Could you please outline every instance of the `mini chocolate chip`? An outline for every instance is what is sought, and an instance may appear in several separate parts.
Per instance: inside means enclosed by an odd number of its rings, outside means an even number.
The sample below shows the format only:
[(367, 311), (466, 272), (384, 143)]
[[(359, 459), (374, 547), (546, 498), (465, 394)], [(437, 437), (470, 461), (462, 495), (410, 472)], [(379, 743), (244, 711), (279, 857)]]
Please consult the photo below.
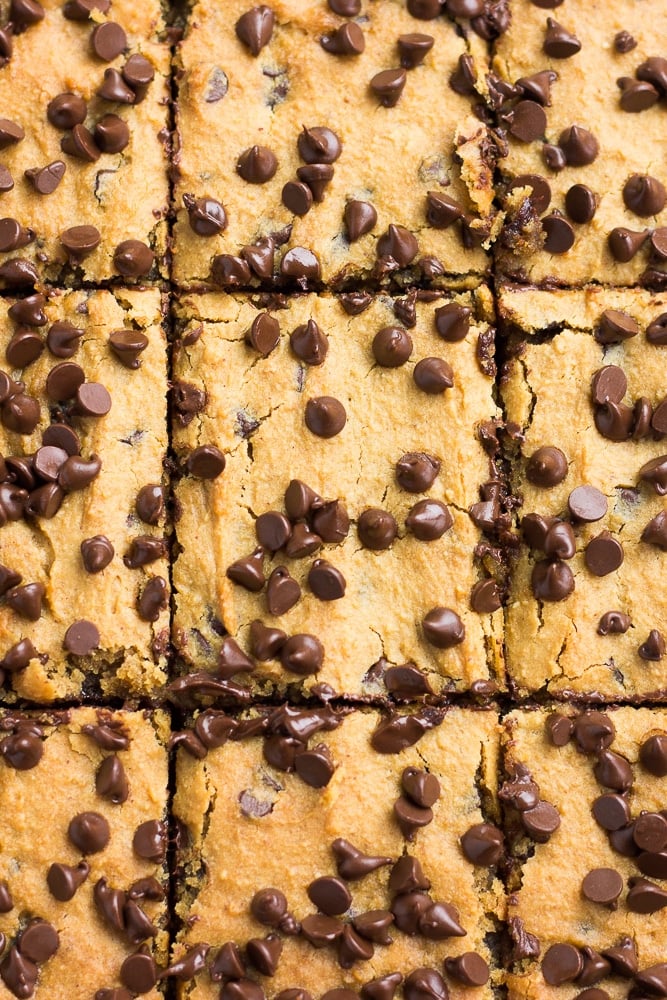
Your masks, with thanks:
[(211, 480), (217, 478), (224, 470), (226, 463), (225, 455), (214, 445), (202, 445), (192, 450), (185, 463), (185, 467), (188, 474), (200, 479)]
[(323, 364), (328, 352), (328, 338), (315, 321), (311, 319), (305, 324), (299, 326), (290, 334), (290, 346), (295, 355), (306, 364), (316, 366)]
[(346, 411), (342, 403), (333, 397), (327, 396), (322, 396), (309, 399), (305, 409), (305, 424), (311, 432), (319, 437), (327, 439), (337, 436), (343, 429), (347, 421)]
[(544, 52), (552, 58), (563, 59), (570, 58), (581, 50), (581, 43), (575, 35), (570, 32), (552, 18), (550, 16), (547, 20), (547, 28), (543, 45)]
[(66, 651), (77, 656), (87, 656), (100, 646), (100, 636), (99, 631), (93, 623), (85, 620), (79, 620), (74, 623), (67, 629), (63, 641), (63, 646)]
[(264, 357), (268, 357), (277, 346), (280, 340), (280, 326), (277, 320), (267, 312), (257, 314), (245, 336), (246, 343)]
[(490, 971), (487, 963), (476, 951), (469, 951), (458, 956), (445, 958), (444, 969), (452, 978), (466, 986), (477, 987), (486, 985), (490, 976)]
[(654, 629), (649, 632), (647, 639), (639, 646), (638, 653), (641, 658), (648, 661), (659, 661), (664, 657), (666, 649), (666, 644), (663, 636), (658, 630)]
[(369, 508), (360, 514), (357, 524), (357, 530), (360, 541), (364, 547), (374, 551), (380, 551), (389, 548), (397, 536), (398, 530), (396, 520), (390, 512), (375, 508)]
[(342, 25), (331, 33), (323, 35), (320, 39), (320, 43), (323, 49), (329, 53), (341, 55), (358, 55), (364, 52), (365, 46), (365, 37), (358, 23), (352, 22)]
[(418, 968), (411, 972), (406, 978), (403, 985), (403, 995), (406, 1000), (448, 1000), (448, 989), (441, 975), (437, 970), (430, 968)]
[(122, 242), (116, 247), (113, 260), (115, 269), (122, 275), (128, 277), (139, 277), (147, 275), (152, 268), (155, 256), (152, 250), (143, 242), (131, 239)]
[(381, 105), (388, 108), (393, 107), (397, 104), (404, 89), (407, 78), (405, 70), (401, 68), (394, 69), (383, 70), (374, 75), (370, 81), (370, 87), (374, 94), (379, 98)]
[(215, 199), (208, 197), (196, 199), (192, 196), (184, 195), (183, 200), (188, 213), (188, 219), (191, 230), (196, 234), (203, 237), (215, 236), (227, 227), (227, 216), (222, 204)]
[(99, 246), (101, 239), (101, 235), (95, 226), (88, 225), (76, 226), (66, 230), (60, 234), (60, 241), (69, 254), (72, 258), (81, 259), (87, 256), (91, 253)]
[(623, 187), (623, 199), (627, 208), (634, 213), (643, 217), (658, 215), (664, 207), (667, 200), (667, 194), (662, 183), (655, 178), (647, 175), (633, 174), (625, 183)]
[(79, 888), (87, 878), (90, 872), (90, 867), (87, 862), (83, 861), (74, 867), (57, 863), (51, 864), (47, 874), (47, 884), (51, 893), (55, 899), (61, 902), (67, 902), (72, 899)]
[(391, 224), (383, 235), (377, 240), (377, 254), (379, 258), (389, 257), (396, 261), (399, 267), (406, 267), (413, 261), (419, 250), (418, 243), (414, 235), (403, 226)]
[(372, 351), (376, 360), (381, 367), (393, 368), (401, 366), (410, 358), (413, 348), (412, 340), (407, 331), (400, 327), (389, 326), (381, 329), (375, 336), (372, 343)]
[(651, 736), (640, 745), (639, 758), (643, 767), (653, 775), (657, 777), (663, 777), (667, 775), (667, 735), (662, 733)]
[(336, 161), (342, 152), (342, 147), (339, 137), (331, 129), (324, 127), (318, 127), (308, 128), (304, 126), (299, 136), (297, 145), (299, 154), (304, 161), (309, 164), (316, 163), (330, 164)]
[(280, 267), (281, 273), (284, 277), (294, 278), (298, 282), (320, 279), (321, 269), (318, 258), (312, 251), (306, 248), (297, 246), (289, 249), (282, 259)]
[(136, 828), (133, 838), (133, 849), (138, 856), (144, 859), (149, 860), (156, 864), (163, 864), (166, 855), (167, 837), (165, 824), (157, 820), (150, 820), (141, 824)]
[(470, 325), (471, 309), (456, 303), (449, 303), (435, 310), (434, 320), (437, 333), (447, 342), (458, 342), (464, 339), (468, 334)]
[(400, 35), (397, 42), (401, 65), (404, 69), (412, 69), (422, 64), (426, 56), (432, 48), (435, 40), (431, 35), (419, 33), (411, 33)]
[(572, 226), (561, 214), (555, 212), (542, 218), (541, 223), (545, 236), (544, 249), (551, 254), (563, 254), (569, 251), (575, 242), (575, 235)]
[(87, 572), (92, 574), (100, 572), (106, 568), (114, 557), (114, 547), (107, 537), (102, 535), (98, 535), (81, 541), (81, 551), (84, 567)]
[(97, 812), (83, 812), (76, 815), (70, 822), (68, 828), (68, 836), (70, 840), (79, 851), (85, 855), (97, 853), (105, 849), (110, 839), (110, 830), (107, 820)]
[(525, 143), (530, 143), (544, 136), (547, 124), (546, 115), (541, 105), (535, 101), (529, 100), (521, 100), (508, 112), (500, 115), (501, 119), (508, 127), (509, 134)]
[(543, 446), (534, 451), (526, 465), (526, 478), (534, 485), (547, 488), (560, 484), (566, 478), (568, 471), (567, 458), (561, 450), (553, 446)]
[(268, 147), (254, 145), (243, 152), (238, 159), (236, 167), (237, 172), (246, 182), (254, 184), (263, 184), (269, 181), (276, 173), (278, 164), (275, 154)]
[(594, 218), (597, 207), (597, 199), (595, 194), (586, 185), (580, 184), (575, 184), (568, 189), (565, 198), (565, 205), (567, 213), (572, 220), (579, 224), (587, 224)]
[(583, 969), (583, 958), (579, 949), (572, 945), (566, 944), (554, 944), (548, 949), (543, 958), (541, 965), (543, 977), (549, 985), (558, 986), (576, 979)]
[(280, 659), (284, 668), (301, 676), (307, 676), (317, 673), (322, 667), (324, 655), (324, 650), (319, 640), (314, 636), (307, 634), (297, 634), (290, 637), (283, 646), (280, 652)]
[(439, 394), (454, 386), (453, 370), (447, 361), (437, 357), (429, 357), (421, 360), (417, 363), (413, 371), (413, 378), (417, 387), (428, 394), (433, 395)]
[(127, 957), (122, 963), (119, 974), (122, 982), (131, 992), (141, 994), (149, 992), (156, 984), (158, 980), (158, 971), (155, 963), (147, 947), (143, 946), (139, 951)]
[(396, 476), (399, 486), (406, 491), (413, 493), (424, 492), (430, 488), (440, 472), (441, 464), (437, 457), (421, 452), (414, 452), (403, 455), (396, 464)]
[(345, 594), (346, 582), (342, 573), (324, 559), (317, 559), (310, 568), (307, 579), (309, 587), (318, 599), (324, 601), (332, 601), (341, 599)]
[(87, 115), (87, 105), (85, 100), (79, 96), (65, 91), (51, 100), (47, 106), (47, 117), (50, 123), (59, 129), (68, 130), (84, 122)]
[(235, 29), (238, 39), (249, 49), (251, 54), (256, 57), (259, 53), (271, 40), (275, 24), (275, 16), (271, 8), (265, 5), (261, 5), (252, 8), (243, 14), (236, 22)]
[(90, 42), (93, 53), (104, 62), (111, 62), (127, 47), (127, 37), (122, 27), (118, 23), (107, 21), (96, 26), (91, 33)]
[(323, 913), (329, 916), (337, 916), (346, 912), (351, 905), (352, 897), (344, 882), (337, 878), (325, 876), (312, 881), (307, 888), (307, 894), (312, 903)]
[(436, 607), (427, 613), (422, 622), (424, 636), (430, 644), (442, 649), (450, 648), (463, 642), (465, 637), (465, 627), (459, 616), (453, 610), (443, 607)]

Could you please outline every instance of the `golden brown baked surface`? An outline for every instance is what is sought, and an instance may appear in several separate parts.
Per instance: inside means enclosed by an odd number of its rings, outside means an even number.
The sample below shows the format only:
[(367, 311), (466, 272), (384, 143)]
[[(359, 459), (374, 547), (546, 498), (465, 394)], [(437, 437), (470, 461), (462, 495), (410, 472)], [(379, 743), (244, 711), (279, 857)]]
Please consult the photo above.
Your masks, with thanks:
[[(165, 259), (169, 197), (167, 152), (170, 51), (164, 40), (164, 24), (158, 0), (136, 4), (128, 0), (115, 0), (105, 13), (98, 9), (74, 19), (64, 13), (81, 5), (44, 0), (42, 20), (8, 36), (13, 51), (0, 70), (0, 99), (3, 121), (2, 156), (2, 192), (0, 196), (0, 269), (17, 257), (29, 262), (40, 279), (67, 285), (82, 281), (98, 283), (114, 278), (124, 283), (139, 279), (153, 281), (168, 275)], [(139, 242), (127, 246), (116, 256), (117, 248), (128, 241)], [(36, 170), (42, 172), (27, 178), (24, 172)], [(20, 142), (11, 140), (22, 132)]]
[[(162, 469), (167, 446), (166, 407), (166, 351), (161, 293), (157, 290), (59, 292), (4, 303), (0, 323), (0, 348), (7, 396), (0, 414), (0, 449), (8, 473), (2, 487), (4, 523), (0, 531), (3, 600), (0, 609), (0, 644), (5, 670), (4, 698), (24, 698), (42, 704), (56, 700), (131, 695), (157, 695), (166, 681), (166, 654), (169, 634), (168, 571), (165, 541), (166, 478)], [(22, 324), (27, 312), (40, 326)], [(31, 349), (39, 355), (28, 364)]]
[[(250, 679), (255, 691), (326, 684), (338, 694), (382, 696), (385, 689), (372, 665), (414, 663), (434, 692), (469, 689), (474, 680), (502, 682), (502, 614), (472, 603), (471, 590), (485, 575), (476, 547), (483, 538), (467, 512), (480, 498), (480, 486), (494, 476), (479, 437), (481, 427), (497, 415), (490, 375), (481, 370), (479, 352), (489, 331), (488, 292), (484, 289), (416, 304), (409, 328), (400, 323), (390, 298), (376, 297), (360, 315), (350, 316), (335, 297), (304, 296), (288, 300), (285, 309), (260, 309), (237, 295), (186, 296), (177, 304), (181, 335), (176, 346), (173, 435), (176, 455), (187, 472), (178, 484), (175, 642), (191, 670), (215, 667), (224, 629), (247, 651), (254, 649), (249, 633), (254, 620), (292, 635), (314, 634), (325, 648), (322, 669), (301, 675), (262, 655)], [(416, 504), (426, 499), (445, 506), (454, 525), (429, 541), (405, 524)], [(267, 586), (235, 568), (262, 544), (267, 515), (287, 526), (286, 544), (266, 542), (258, 564)], [(448, 363), (453, 386), (435, 395), (418, 388), (416, 369), (427, 357)], [(210, 445), (226, 456), (225, 470), (212, 480), (187, 473), (191, 454)], [(292, 527), (285, 517), (285, 493), (292, 479), (306, 483), (320, 499), (305, 518), (292, 508)], [(389, 327), (413, 348), (409, 360), (397, 367), (386, 367), (388, 359), (378, 346), (377, 335)], [(452, 610), (462, 626), (443, 626), (439, 647), (424, 634), (423, 618), (436, 608)], [(324, 398), (327, 412), (343, 405), (345, 425), (331, 437), (314, 407)], [(344, 595), (317, 583), (318, 559), (342, 575)], [(318, 338), (323, 364), (308, 364), (302, 340), (311, 335)], [(453, 318), (465, 339), (447, 343), (435, 326)], [(268, 336), (275, 346), (266, 357), (246, 339)], [(337, 514), (349, 523), (334, 526), (335, 512), (321, 501), (342, 505)], [(307, 526), (314, 549), (297, 539)], [(403, 461), (415, 465), (411, 474), (400, 474)], [(293, 583), (279, 580), (285, 566)], [(298, 585), (295, 601), (284, 592)], [(368, 517), (381, 523), (369, 529)]]

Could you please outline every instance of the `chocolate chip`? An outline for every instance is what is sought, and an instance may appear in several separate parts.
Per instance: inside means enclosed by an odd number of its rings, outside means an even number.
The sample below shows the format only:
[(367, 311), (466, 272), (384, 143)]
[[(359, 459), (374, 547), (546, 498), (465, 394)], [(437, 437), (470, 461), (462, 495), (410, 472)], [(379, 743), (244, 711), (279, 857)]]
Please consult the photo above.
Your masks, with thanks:
[(453, 610), (442, 607), (436, 607), (427, 613), (422, 622), (422, 626), (425, 639), (432, 645), (442, 649), (450, 648), (463, 642), (465, 637), (465, 628), (460, 618)]
[[(353, 927), (361, 937), (378, 944), (388, 945), (392, 943), (392, 939), (389, 934), (389, 930), (394, 921), (393, 914), (387, 910), (372, 910), (358, 915), (353, 918)], [(402, 979), (402, 975), (397, 981), (395, 973), (392, 978), (386, 976), (398, 985)], [(365, 994), (362, 989), (362, 995), (374, 995), (373, 993)]]
[(85, 381), (85, 373), (79, 365), (73, 362), (65, 361), (51, 369), (46, 379), (46, 393), (49, 399), (54, 402), (72, 399), (76, 396), (78, 391)]
[[(213, 982), (218, 982), (224, 978), (229, 978), (239, 980), (243, 979), (246, 971), (244, 962), (241, 956), (238, 946), (233, 942), (228, 942), (221, 947), (218, 951), (215, 958), (210, 967), (210, 977)], [(278, 890), (265, 890), (268, 892), (273, 892), (278, 893)]]
[(568, 508), (572, 517), (577, 521), (591, 523), (599, 520), (607, 514), (608, 505), (607, 498), (595, 487), (584, 485), (575, 488), (570, 494), (568, 500)]
[(468, 335), (470, 324), (471, 309), (456, 303), (449, 303), (435, 310), (434, 319), (437, 332), (445, 341), (453, 343), (461, 341)]
[(63, 14), (67, 19), (77, 21), (87, 21), (93, 11), (98, 11), (103, 14), (108, 13), (111, 5), (111, 0), (67, 0), (62, 9)]
[(405, 796), (400, 796), (394, 804), (394, 814), (400, 829), (404, 837), (410, 841), (414, 839), (414, 835), (417, 830), (431, 823), (433, 819), (433, 813), (431, 808), (424, 808), (416, 805)]
[(246, 260), (226, 254), (214, 256), (211, 267), (211, 278), (217, 284), (226, 288), (244, 287), (251, 279), (251, 272)]
[(364, 52), (365, 46), (365, 37), (359, 25), (355, 22), (350, 22), (342, 25), (331, 33), (323, 35), (320, 40), (321, 47), (330, 53), (341, 55), (358, 55)]
[(19, 615), (32, 621), (37, 621), (42, 615), (42, 603), (46, 593), (44, 585), (40, 583), (31, 583), (23, 586), (13, 588), (5, 594), (6, 604)]
[(77, 656), (87, 656), (100, 646), (100, 636), (99, 631), (93, 623), (85, 620), (79, 620), (74, 623), (67, 629), (63, 641), (63, 646), (66, 651)]
[(560, 817), (556, 808), (548, 802), (540, 800), (535, 807), (521, 812), (521, 820), (527, 834), (538, 843), (546, 843), (560, 826)]
[(133, 838), (133, 848), (137, 856), (157, 864), (161, 864), (165, 861), (167, 842), (167, 836), (165, 824), (157, 820), (150, 820), (141, 824), (136, 828)]
[(319, 914), (313, 914), (305, 917), (301, 922), (301, 934), (315, 947), (320, 948), (333, 943), (343, 934), (343, 925), (338, 919)]
[(27, 958), (23, 957), (19, 952), (16, 945), (12, 945), (0, 965), (0, 976), (7, 987), (15, 997), (31, 997), (34, 992), (38, 977), (39, 971), (37, 966)]
[(525, 175), (520, 175), (512, 179), (508, 185), (508, 192), (512, 192), (513, 190), (527, 187), (531, 189), (531, 193), (529, 199), (537, 215), (541, 215), (549, 206), (551, 202), (551, 189), (546, 179), (540, 175), (527, 174)]
[(572, 220), (579, 224), (587, 224), (594, 218), (597, 207), (597, 199), (595, 194), (586, 185), (580, 184), (575, 184), (568, 189), (565, 198), (565, 205), (567, 213)]
[(22, 957), (38, 964), (46, 962), (57, 952), (60, 942), (58, 933), (53, 925), (42, 919), (34, 919), (22, 930), (16, 941), (16, 945)]
[(85, 855), (97, 853), (105, 849), (110, 839), (110, 830), (107, 820), (97, 812), (83, 812), (76, 815), (70, 822), (68, 828), (68, 836), (70, 840), (79, 851)]
[(658, 630), (654, 629), (649, 632), (647, 639), (639, 646), (638, 653), (641, 658), (648, 661), (659, 661), (664, 657), (666, 649), (666, 644), (663, 636)]
[(667, 344), (667, 313), (663, 313), (650, 323), (646, 330), (646, 338), (649, 343), (656, 345), (663, 345)]
[(486, 985), (490, 976), (490, 971), (487, 963), (476, 951), (468, 951), (456, 957), (449, 957), (444, 960), (445, 971), (458, 982), (470, 987), (477, 987)]
[(646, 989), (650, 995), (667, 996), (667, 963), (658, 963), (638, 972), (635, 977), (635, 981), (639, 987)]
[(54, 356), (61, 358), (71, 358), (77, 351), (79, 346), (79, 342), (83, 335), (83, 330), (75, 327), (67, 321), (63, 322), (57, 322), (51, 325), (47, 334), (46, 342), (49, 350)]
[(135, 101), (135, 92), (128, 86), (120, 72), (114, 68), (107, 68), (104, 72), (103, 82), (97, 91), (97, 95), (104, 100), (115, 103), (133, 104)]
[(396, 476), (399, 486), (406, 491), (413, 493), (424, 492), (430, 488), (440, 471), (441, 465), (440, 461), (433, 456), (420, 452), (413, 452), (404, 454), (396, 464)]
[(249, 556), (237, 560), (228, 567), (226, 575), (236, 583), (253, 592), (258, 592), (263, 588), (265, 581), (263, 567), (265, 551), (260, 545)]
[(188, 213), (188, 219), (191, 230), (196, 234), (203, 237), (215, 236), (227, 227), (227, 215), (221, 203), (215, 199), (208, 197), (196, 199), (192, 196), (184, 195), (183, 200)]
[(461, 838), (461, 847), (466, 859), (475, 865), (487, 867), (496, 865), (504, 854), (504, 842), (502, 833), (496, 826), (486, 823), (472, 825)]
[(624, 978), (633, 978), (638, 970), (638, 963), (636, 949), (633, 939), (629, 937), (623, 937), (618, 945), (602, 951), (602, 955), (610, 961), (613, 973)]
[(551, 254), (562, 254), (568, 252), (574, 244), (575, 236), (572, 226), (563, 216), (555, 212), (542, 218), (541, 223), (545, 236), (544, 249)]
[(46, 880), (50, 891), (56, 900), (63, 902), (67, 902), (73, 898), (77, 890), (87, 878), (90, 872), (90, 867), (87, 862), (83, 861), (74, 867), (54, 862), (49, 868)]
[(41, 354), (44, 348), (44, 342), (38, 332), (27, 328), (19, 328), (12, 336), (6, 348), (5, 355), (10, 366), (14, 368), (25, 368), (35, 361)]
[(155, 71), (153, 66), (147, 58), (137, 53), (129, 57), (122, 69), (122, 74), (125, 81), (132, 89), (135, 93), (136, 103), (140, 103), (146, 95), (149, 86), (155, 76)]
[(319, 437), (327, 439), (337, 436), (344, 429), (347, 419), (346, 411), (342, 403), (333, 397), (327, 396), (322, 396), (309, 399), (305, 409), (305, 424), (311, 432)]
[(352, 897), (344, 882), (337, 878), (325, 876), (312, 881), (307, 888), (307, 894), (312, 903), (323, 913), (329, 916), (335, 916), (345, 913), (351, 905)]
[(660, 92), (650, 83), (641, 81), (626, 77), (622, 77), (616, 82), (621, 90), (620, 105), (623, 111), (630, 113), (638, 113), (652, 107), (660, 98)]
[(651, 914), (657, 912), (667, 906), (667, 892), (660, 887), (641, 877), (633, 877), (628, 881), (631, 887), (626, 898), (627, 907), (631, 912), (643, 914)]
[(341, 572), (325, 560), (317, 559), (310, 568), (307, 579), (309, 587), (318, 599), (324, 601), (332, 601), (341, 599), (345, 595), (346, 583), (344, 576)]
[(555, 561), (540, 561), (535, 563), (531, 576), (531, 582), (533, 593), (538, 600), (556, 602), (564, 600), (573, 592), (575, 584), (572, 572), (565, 562), (556, 559)]
[(328, 0), (328, 5), (332, 11), (340, 16), (351, 17), (357, 16), (361, 11), (361, 0)]
[(443, 940), (448, 938), (465, 936), (466, 932), (459, 922), (459, 914), (455, 907), (447, 903), (437, 902), (432, 904), (419, 915), (418, 930), (426, 938), (430, 940)]
[(99, 245), (101, 240), (101, 235), (99, 231), (96, 227), (88, 225), (76, 226), (66, 230), (60, 234), (60, 241), (72, 259), (79, 260), (84, 258), (94, 251)]
[(288, 519), (278, 511), (270, 511), (259, 515), (255, 522), (255, 531), (259, 544), (272, 552), (276, 552), (285, 546), (292, 533), (292, 527)]
[(277, 346), (280, 340), (280, 327), (278, 321), (267, 312), (257, 314), (245, 336), (246, 343), (257, 351), (263, 357), (268, 357)]
[(657, 777), (663, 777), (667, 775), (667, 735), (663, 734), (656, 734), (643, 741), (640, 747), (639, 754), (639, 758), (643, 767), (653, 775)]
[(297, 753), (295, 759), (295, 769), (300, 778), (312, 788), (322, 788), (327, 786), (334, 773), (334, 766), (329, 749), (325, 744), (319, 744), (314, 747)]
[(380, 366), (390, 368), (399, 367), (406, 363), (412, 353), (413, 347), (412, 340), (407, 331), (400, 327), (389, 326), (381, 329), (375, 336), (372, 343), (373, 355)]
[(597, 753), (608, 748), (612, 743), (616, 734), (614, 725), (609, 715), (596, 711), (586, 711), (577, 716), (574, 723), (574, 735), (579, 749), (585, 754)]
[(430, 20), (435, 18), (442, 13), (443, 4), (443, 0), (408, 0), (407, 5), (408, 12), (413, 16), (422, 20)]
[(574, 125), (561, 132), (559, 139), (559, 146), (565, 156), (567, 164), (571, 166), (584, 166), (593, 162), (597, 157), (599, 150), (599, 145), (592, 133), (580, 126)]
[(255, 938), (248, 940), (246, 947), (246, 952), (248, 959), (262, 975), (275, 976), (283, 946), (282, 940), (275, 934), (270, 934), (263, 939)]
[(642, 812), (635, 821), (633, 827), (633, 838), (636, 845), (640, 850), (655, 853), (663, 851), (667, 846), (667, 819), (659, 813)]
[(35, 235), (33, 231), (20, 225), (17, 220), (10, 218), (0, 219), (0, 252), (7, 252), (24, 247), (34, 239)]
[(155, 963), (145, 945), (139, 951), (127, 957), (122, 963), (119, 974), (121, 981), (131, 992), (141, 994), (149, 992), (156, 984), (158, 980), (158, 971)]
[(453, 371), (450, 365), (443, 359), (436, 357), (429, 357), (421, 360), (417, 363), (413, 371), (413, 378), (417, 387), (428, 394), (435, 395), (442, 393), (454, 385)]
[(514, 137), (525, 143), (530, 143), (544, 136), (547, 124), (546, 115), (541, 105), (533, 100), (521, 100), (508, 112), (500, 116), (502, 121), (508, 126), (509, 133)]
[(604, 786), (620, 792), (624, 792), (630, 789), (633, 783), (633, 773), (629, 762), (623, 757), (610, 750), (601, 750), (594, 768), (594, 773), (597, 781)]
[(295, 278), (297, 282), (320, 279), (321, 269), (318, 259), (311, 250), (301, 247), (292, 247), (282, 259), (280, 267), (281, 273), (284, 277)]
[(90, 42), (93, 53), (104, 62), (110, 62), (123, 52), (127, 45), (127, 38), (124, 30), (118, 23), (107, 21), (96, 26), (91, 33)]
[[(0, 743), (0, 752), (6, 765), (20, 771), (29, 770), (37, 766), (43, 755), (43, 745), (38, 735), (29, 731), (20, 729), (16, 734), (4, 738)], [(11, 898), (3, 895), (0, 904), (5, 905), (9, 904), (8, 909), (12, 908)], [(10, 654), (11, 650), (5, 655), (5, 662)]]
[(583, 957), (578, 948), (568, 944), (554, 944), (548, 949), (543, 958), (541, 965), (543, 977), (549, 985), (558, 986), (576, 979), (583, 969)]
[(290, 334), (290, 346), (295, 355), (306, 364), (316, 366), (323, 364), (328, 352), (328, 338), (315, 321), (311, 319), (305, 324), (299, 326)]
[(314, 163), (309, 165), (299, 167), (296, 172), (298, 179), (308, 186), (312, 194), (313, 199), (317, 204), (323, 201), (326, 188), (334, 176), (334, 169), (330, 164), (318, 163)]
[(622, 544), (607, 531), (604, 531), (590, 540), (585, 551), (585, 560), (587, 568), (596, 576), (604, 576), (618, 569), (625, 559)]
[(453, 526), (453, 518), (446, 505), (437, 500), (425, 499), (414, 505), (409, 512), (406, 518), (406, 526), (416, 538), (422, 541), (431, 541), (439, 538)]
[(617, 404), (621, 402), (627, 390), (627, 379), (623, 370), (615, 365), (608, 365), (595, 372), (591, 381), (591, 394), (594, 403), (600, 405), (610, 402)]
[(381, 104), (385, 107), (393, 107), (398, 103), (407, 79), (406, 73), (404, 69), (401, 68), (397, 69), (390, 69), (381, 71), (373, 76), (370, 82), (370, 88), (379, 99)]
[(434, 228), (439, 229), (446, 229), (458, 220), (463, 218), (465, 213), (462, 207), (453, 199), (446, 195), (439, 192), (431, 191), (427, 193), (427, 204), (426, 215), (428, 223)]
[(264, 925), (272, 927), (277, 927), (281, 919), (287, 912), (287, 902), (285, 896), (280, 890), (273, 888), (268, 888), (256, 892), (251, 901), (250, 905), (251, 913), (257, 921)]
[(560, 449), (552, 446), (544, 446), (533, 452), (526, 465), (526, 478), (534, 485), (547, 488), (560, 484), (566, 478), (568, 471), (567, 458)]
[(337, 870), (339, 875), (346, 880), (357, 880), (374, 871), (391, 863), (391, 859), (387, 857), (367, 855), (356, 848), (348, 841), (338, 837), (331, 845), (332, 851), (336, 859)]
[(6, 148), (23, 140), (25, 136), (23, 128), (18, 124), (10, 120), (4, 118), (0, 118), (0, 150)]
[(267, 583), (267, 608), (272, 615), (280, 616), (290, 610), (301, 599), (301, 589), (299, 585), (291, 576), (285, 566), (278, 566), (272, 572)]
[(304, 126), (299, 136), (297, 145), (299, 154), (304, 161), (309, 164), (316, 163), (330, 164), (336, 161), (342, 152), (342, 146), (339, 138), (331, 129), (324, 127), (318, 127), (308, 128)]
[(102, 535), (98, 535), (81, 541), (81, 551), (83, 564), (86, 571), (91, 574), (98, 573), (105, 569), (114, 557), (114, 547), (107, 537)]
[(389, 512), (376, 508), (369, 508), (360, 514), (357, 525), (358, 536), (363, 546), (374, 551), (379, 551), (389, 548), (397, 536), (398, 530), (395, 518)]
[(152, 268), (155, 256), (152, 250), (143, 242), (131, 239), (122, 242), (116, 247), (113, 260), (115, 269), (122, 275), (128, 277), (139, 277), (146, 276)]
[(667, 494), (667, 456), (661, 456), (650, 460), (641, 467), (638, 474), (640, 480), (646, 481), (652, 485), (656, 493), (661, 496)]
[(406, 1000), (448, 1000), (448, 990), (439, 972), (431, 968), (417, 968), (407, 976), (403, 985), (403, 995)]
[(242, 153), (237, 162), (236, 169), (238, 174), (246, 181), (253, 184), (263, 184), (269, 181), (276, 173), (278, 164), (275, 154), (268, 147), (254, 145)]
[(36, 192), (43, 195), (47, 195), (53, 193), (60, 183), (65, 173), (66, 167), (63, 161), (57, 160), (42, 168), (32, 168), (24, 171), (25, 177), (33, 186)]
[(544, 52), (552, 58), (563, 59), (569, 58), (579, 52), (581, 48), (581, 43), (575, 35), (570, 32), (552, 18), (550, 16), (547, 20), (547, 28), (543, 45)]
[(301, 676), (307, 676), (317, 673), (322, 667), (324, 655), (324, 650), (319, 640), (314, 636), (307, 634), (297, 634), (289, 638), (280, 651), (280, 659), (284, 668)]
[(624, 634), (629, 628), (631, 624), (631, 618), (626, 614), (619, 611), (609, 611), (602, 615), (599, 622), (597, 631), (599, 635), (616, 634)]
[(305, 183), (290, 181), (283, 186), (281, 197), (282, 202), (289, 211), (300, 217), (306, 215), (312, 206), (313, 202), (313, 198), (311, 190)]
[(434, 44), (434, 39), (431, 35), (419, 33), (410, 33), (408, 34), (400, 35), (397, 42), (401, 65), (404, 69), (412, 69), (422, 64), (426, 56), (430, 51)]
[(208, 480), (217, 478), (224, 470), (226, 463), (225, 457), (221, 451), (213, 445), (202, 445), (192, 450), (186, 460), (185, 467), (188, 473), (196, 478)]
[(623, 199), (626, 206), (629, 210), (642, 217), (654, 216), (660, 213), (664, 207), (667, 200), (667, 194), (662, 183), (655, 178), (647, 175), (633, 174), (625, 183), (623, 187)]
[(377, 240), (377, 254), (379, 258), (390, 257), (395, 261), (400, 268), (407, 267), (413, 260), (419, 251), (418, 243), (414, 235), (403, 226), (391, 224), (383, 235)]
[(243, 14), (236, 22), (235, 29), (238, 39), (249, 49), (251, 54), (256, 57), (259, 53), (271, 40), (275, 24), (275, 16), (271, 8), (265, 5), (261, 5), (252, 8)]

